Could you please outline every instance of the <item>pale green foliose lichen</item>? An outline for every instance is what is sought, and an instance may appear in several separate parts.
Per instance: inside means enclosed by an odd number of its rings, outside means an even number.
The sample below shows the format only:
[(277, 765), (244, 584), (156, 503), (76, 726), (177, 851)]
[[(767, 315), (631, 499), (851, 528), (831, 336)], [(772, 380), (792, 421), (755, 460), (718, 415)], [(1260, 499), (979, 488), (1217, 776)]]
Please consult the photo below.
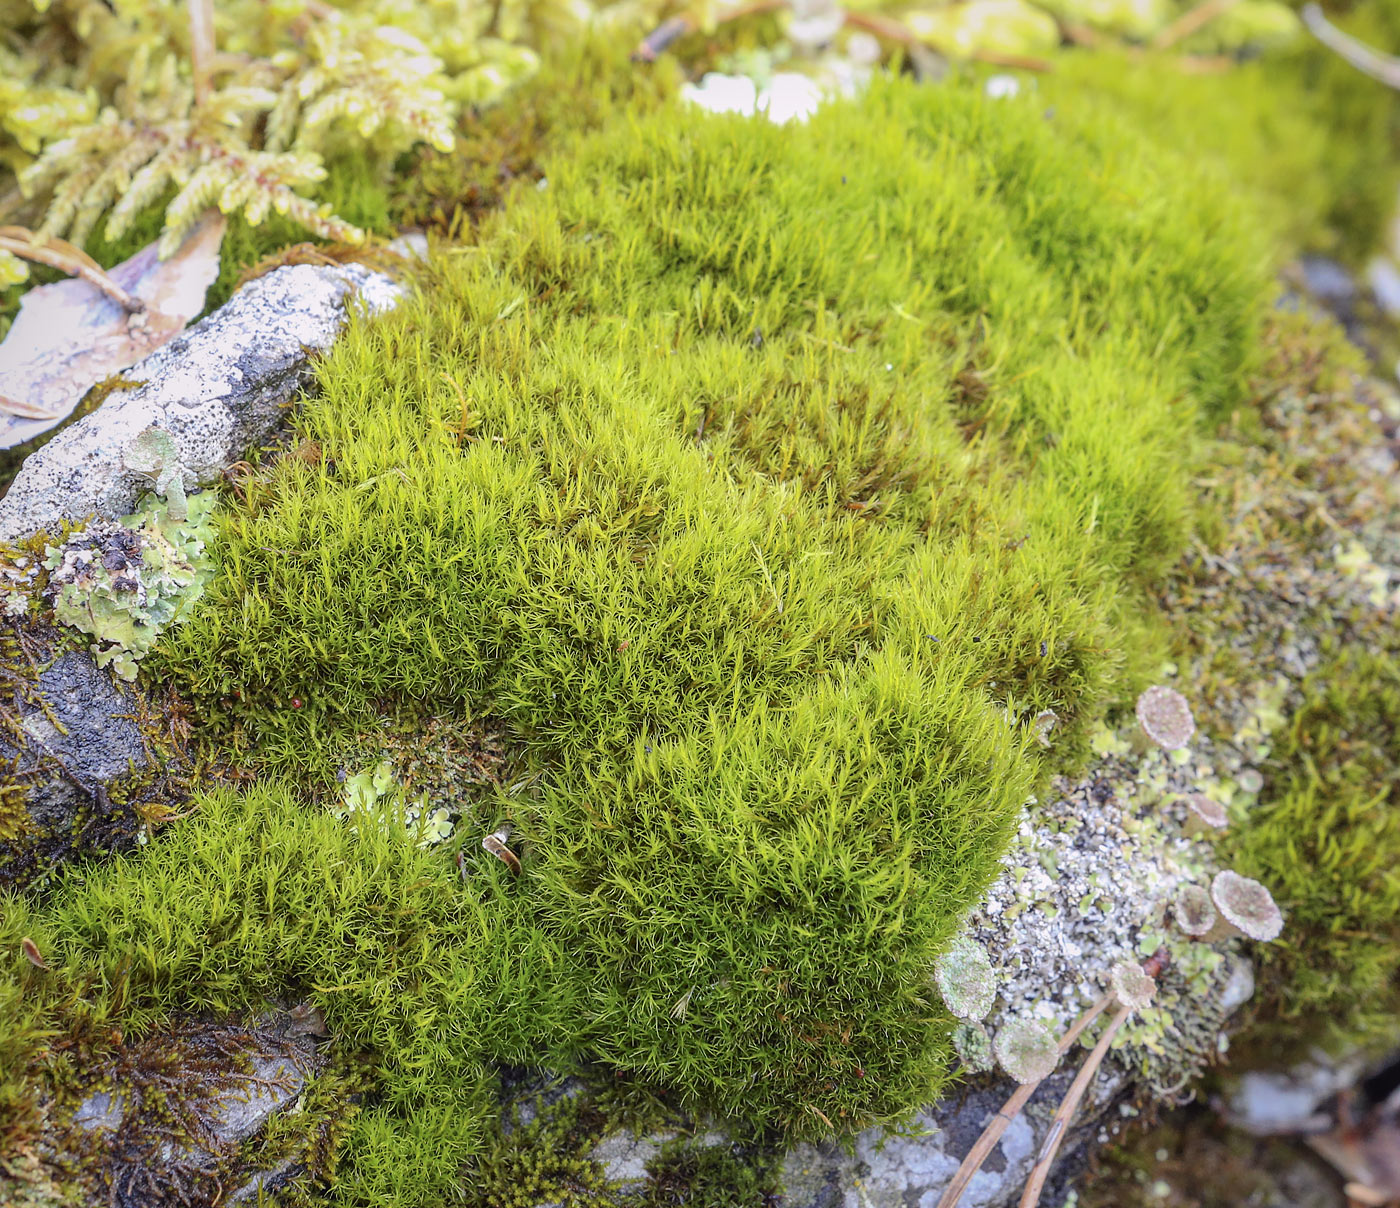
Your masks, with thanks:
[(200, 597), (213, 567), (207, 551), (214, 535), (211, 518), (215, 500), (212, 492), (181, 499), (182, 507), (151, 494), (135, 513), (116, 521), (97, 521), (58, 544), (46, 546), (44, 565), (50, 573), (48, 588), (57, 621), (91, 635), (95, 640), (91, 649), (98, 666), (110, 666), (122, 679), (134, 680), (138, 661), (150, 651), (163, 630), (185, 618), (191, 605)]
[(965, 1069), (973, 1073), (989, 1072), (994, 1066), (991, 1038), (985, 1026), (976, 1022), (965, 1022), (959, 1024), (954, 1030), (951, 1037), (954, 1048)]
[(343, 784), (343, 805), (332, 813), (337, 819), (348, 820), (353, 815), (383, 817), (401, 816), (404, 826), (417, 835), (420, 846), (431, 846), (450, 838), (454, 830), (449, 811), (445, 808), (431, 809), (427, 791), (409, 799), (394, 776), (390, 762), (384, 759), (374, 767), (348, 777)]
[(935, 980), (940, 993), (952, 1014), (963, 1020), (976, 1021), (984, 1018), (995, 1000), (997, 984), (995, 973), (985, 949), (979, 944), (964, 937), (954, 942), (938, 961), (935, 968)]

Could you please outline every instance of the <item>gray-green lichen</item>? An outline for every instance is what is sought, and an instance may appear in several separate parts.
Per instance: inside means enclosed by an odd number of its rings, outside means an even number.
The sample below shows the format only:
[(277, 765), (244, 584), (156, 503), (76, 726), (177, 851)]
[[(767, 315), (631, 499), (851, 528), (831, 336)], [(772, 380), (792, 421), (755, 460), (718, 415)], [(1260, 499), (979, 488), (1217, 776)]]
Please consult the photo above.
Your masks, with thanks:
[(117, 521), (97, 521), (45, 549), (44, 567), (50, 572), (47, 587), (57, 621), (93, 636), (92, 653), (100, 666), (109, 666), (123, 679), (135, 679), (137, 662), (151, 650), (162, 631), (181, 620), (201, 594), (212, 568), (208, 548), (214, 536), (211, 518), (215, 495), (205, 492), (185, 500), (181, 491), (179, 504), (149, 495), (136, 512)]
[(971, 1073), (980, 1073), (990, 1071), (994, 1064), (991, 1038), (985, 1026), (979, 1022), (963, 1022), (953, 1029), (952, 1043), (965, 1070)]
[(935, 968), (935, 982), (951, 1014), (964, 1021), (978, 1021), (985, 1017), (994, 1002), (996, 993), (996, 976), (985, 949), (975, 941), (959, 937), (939, 959)]

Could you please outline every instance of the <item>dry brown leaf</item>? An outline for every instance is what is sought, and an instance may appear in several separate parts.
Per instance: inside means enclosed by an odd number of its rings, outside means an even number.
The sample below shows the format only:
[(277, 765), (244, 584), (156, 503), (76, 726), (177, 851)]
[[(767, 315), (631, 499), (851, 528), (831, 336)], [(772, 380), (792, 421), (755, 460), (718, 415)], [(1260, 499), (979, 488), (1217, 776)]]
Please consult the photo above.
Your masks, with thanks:
[(1388, 1204), (1400, 1201), (1400, 1127), (1395, 1122), (1384, 1120), (1355, 1129), (1339, 1128), (1332, 1132), (1307, 1138), (1308, 1145), (1338, 1171), (1348, 1182), (1367, 1189), (1378, 1198), (1377, 1203)]
[(77, 278), (31, 289), (22, 299), (20, 311), (0, 349), (0, 448), (9, 448), (40, 435), (68, 416), (94, 384), (132, 365), (175, 337), (203, 307), (205, 293), (219, 272), (218, 252), (226, 222), (222, 214), (212, 210), (193, 230), (173, 256), (160, 262), (153, 244), (109, 272), (110, 278), (147, 308), (133, 315), (91, 283)]
[(521, 863), (517, 856), (506, 845), (505, 841), (509, 836), (509, 831), (506, 827), (484, 837), (482, 841), (482, 848), (505, 863), (512, 873), (518, 876), (521, 871)]

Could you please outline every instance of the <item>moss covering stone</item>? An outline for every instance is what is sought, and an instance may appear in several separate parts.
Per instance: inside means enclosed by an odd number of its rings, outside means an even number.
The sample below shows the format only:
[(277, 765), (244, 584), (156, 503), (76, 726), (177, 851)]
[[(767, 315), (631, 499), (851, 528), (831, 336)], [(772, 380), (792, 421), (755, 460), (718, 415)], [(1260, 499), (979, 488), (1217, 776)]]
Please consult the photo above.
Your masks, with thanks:
[[(142, 1030), (172, 1012), (254, 1010), (274, 995), (310, 999), (346, 1050), (372, 1054), (372, 1091), (346, 1128), (332, 1193), (340, 1204), (433, 1205), (451, 1197), (493, 1120), (492, 1064), (602, 1062), (749, 1129), (791, 1139), (899, 1119), (949, 1086), (952, 1022), (931, 985), (935, 958), (995, 872), (1022, 801), (1085, 752), (1089, 724), (1144, 686), (1167, 646), (1151, 592), (1202, 520), (1191, 478), (1212, 451), (1207, 438), (1243, 401), (1272, 284), (1271, 226), (1226, 177), (1081, 96), (989, 101), (973, 83), (927, 89), (897, 80), (794, 128), (666, 111), (625, 116), (544, 163), (546, 180), (424, 271), (415, 300), (384, 320), (356, 322), (320, 365), (320, 392), (294, 420), (313, 457), (282, 457), (223, 516), (216, 572), (193, 618), (150, 657), (190, 698), (207, 738), (265, 778), (255, 789), (201, 793), (198, 813), (139, 853), (71, 874), (45, 900), (8, 896), (0, 913), (0, 953), (31, 936), (54, 968), (0, 967), (0, 1053), (15, 1072), (0, 1092), (20, 1104), (55, 1075), (43, 1047), (56, 1031)], [(517, 779), (462, 795), (454, 840), (428, 852), (392, 813), (352, 828), (332, 817), (342, 753), (414, 713), (500, 734)], [(518, 878), (480, 844), (504, 822), (523, 867)], [(1049, 709), (1059, 718), (1053, 751), (1035, 742), (1035, 717)]]
[(1309, 1040), (1384, 1049), (1395, 1041), (1400, 1003), (1400, 884), (1395, 876), (1400, 847), (1400, 666), (1394, 650), (1336, 649), (1306, 683), (1306, 704), (1291, 718), (1278, 750), (1279, 781), (1235, 846), (1240, 870), (1267, 881), (1288, 918), (1285, 934), (1263, 954), (1265, 994), (1253, 1044), (1301, 1052)]

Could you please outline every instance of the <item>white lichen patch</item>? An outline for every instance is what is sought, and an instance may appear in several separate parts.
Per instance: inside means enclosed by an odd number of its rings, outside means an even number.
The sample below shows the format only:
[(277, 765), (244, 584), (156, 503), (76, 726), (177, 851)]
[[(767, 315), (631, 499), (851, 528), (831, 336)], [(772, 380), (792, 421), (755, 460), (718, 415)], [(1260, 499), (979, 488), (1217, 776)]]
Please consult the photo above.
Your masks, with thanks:
[[(993, 1035), (1013, 1019), (1037, 1018), (1059, 1035), (1109, 987), (1115, 964), (1146, 959), (1165, 946), (1171, 959), (1154, 1002), (1135, 1014), (1114, 1044), (1120, 1060), (1160, 1085), (1178, 1082), (1216, 1051), (1226, 1015), (1219, 998), (1232, 969), (1229, 945), (1206, 946), (1169, 925), (1172, 903), (1185, 885), (1208, 887), (1217, 867), (1211, 842), (1188, 836), (1182, 799), (1241, 771), (1241, 753), (1197, 736), (1183, 761), (1156, 747), (1135, 755), (1131, 738), (1137, 719), (1131, 717), (1117, 730), (1096, 734), (1094, 747), (1104, 753), (1080, 781), (1055, 780), (1049, 800), (1028, 802), (1003, 871), (978, 909), (967, 918), (963, 936), (979, 943), (988, 954), (999, 980), (999, 997), (987, 1020)], [(1098, 1027), (1090, 1027), (1082, 1043), (1092, 1044)]]
[[(1209, 799), (1234, 828), (1270, 797), (1269, 759), (1303, 699), (1303, 681), (1323, 663), (1327, 639), (1359, 623), (1394, 623), (1400, 533), (1390, 521), (1400, 500), (1395, 456), (1378, 441), (1380, 421), (1400, 418), (1400, 402), (1368, 386), (1361, 396), (1389, 409), (1366, 417), (1358, 404), (1314, 412), (1308, 398), (1286, 392), (1271, 404), (1269, 419), (1301, 462), (1328, 468), (1315, 482), (1284, 475), (1253, 474), (1261, 494), (1240, 501), (1236, 527), (1217, 549), (1197, 548), (1165, 593), (1168, 610), (1211, 636), (1199, 653), (1162, 668), (1151, 705), (1185, 700), (1178, 729), (1201, 723), (1178, 749), (1147, 748), (1136, 710), (1089, 734), (1095, 761), (1079, 780), (1056, 779), (1045, 799), (1028, 801), (1003, 871), (965, 925), (964, 935), (985, 947), (999, 980), (999, 998), (985, 1022), (993, 1037), (1009, 1020), (1035, 1016), (1060, 1033), (1105, 991), (1116, 961), (1145, 961), (1162, 947), (1170, 958), (1152, 1003), (1135, 1014), (1119, 1035), (1111, 1062), (1165, 1094), (1176, 1090), (1228, 1044), (1227, 1023), (1254, 991), (1248, 940), (1205, 941), (1187, 933), (1212, 934), (1219, 827), (1187, 834), (1191, 799)], [(1322, 500), (1334, 524), (1299, 528), (1300, 518), (1315, 514)], [(1211, 673), (1218, 664), (1246, 667), (1250, 678), (1236, 681)], [(1103, 1022), (1088, 1028), (1080, 1043), (1093, 1044)]]

